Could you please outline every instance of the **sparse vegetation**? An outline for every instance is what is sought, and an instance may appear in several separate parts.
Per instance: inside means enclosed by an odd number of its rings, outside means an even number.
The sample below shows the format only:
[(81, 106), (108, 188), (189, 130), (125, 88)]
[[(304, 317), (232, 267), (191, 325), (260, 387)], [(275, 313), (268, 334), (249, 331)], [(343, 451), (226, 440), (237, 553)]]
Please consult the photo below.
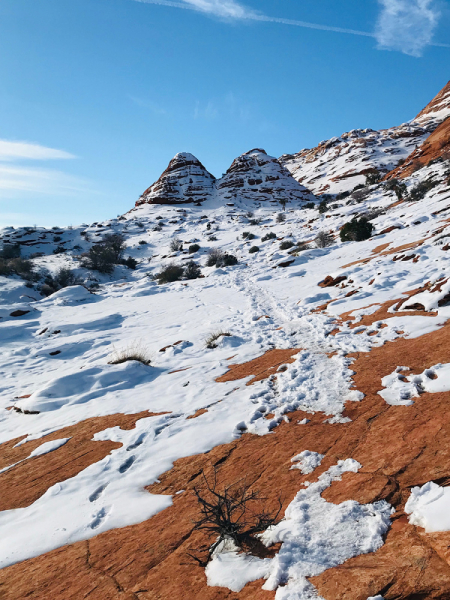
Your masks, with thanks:
[(233, 255), (225, 253), (221, 250), (217, 248), (214, 248), (209, 251), (206, 264), (209, 267), (216, 266), (216, 268), (236, 265), (238, 263), (238, 259)]
[(314, 209), (315, 207), (315, 206), (314, 202), (307, 202), (309, 203), (305, 203), (302, 208), (307, 209)]
[(217, 348), (218, 344), (218, 340), (222, 337), (231, 337), (231, 333), (227, 331), (219, 330), (218, 331), (212, 332), (206, 336), (204, 341), (206, 348), (210, 349), (214, 349)]
[(276, 222), (278, 223), (282, 223), (286, 221), (286, 215), (282, 213), (278, 213), (276, 218)]
[(279, 250), (287, 250), (293, 247), (295, 243), (290, 240), (283, 240), (280, 244), (279, 248), (281, 249)]
[(320, 231), (317, 235), (315, 239), (315, 243), (318, 248), (325, 248), (331, 246), (334, 242), (334, 237), (331, 233), (323, 231)]
[(259, 252), (260, 248), (257, 246), (253, 246), (249, 249), (249, 253), (255, 253)]
[(269, 240), (276, 239), (277, 237), (275, 233), (271, 232), (269, 233), (268, 233), (261, 238), (261, 241), (264, 242)]
[(182, 279), (184, 272), (183, 267), (174, 263), (170, 263), (170, 264), (163, 268), (159, 273), (154, 276), (154, 279), (158, 281), (159, 284), (171, 283)]
[(198, 264), (191, 260), (192, 261), (188, 261), (184, 269), (184, 273), (183, 274), (185, 279), (192, 280), (201, 277), (201, 270)]
[(255, 239), (256, 236), (252, 233), (247, 231), (244, 231), (242, 234), (243, 239), (250, 240)]
[(151, 364), (152, 357), (147, 348), (143, 345), (141, 341), (133, 341), (126, 346), (118, 349), (113, 346), (113, 350), (109, 357), (108, 364), (122, 364), (129, 361), (137, 361), (147, 366)]
[(366, 184), (367, 186), (371, 186), (379, 183), (382, 177), (381, 173), (377, 171), (373, 171), (375, 172), (369, 173), (366, 176)]
[(104, 237), (103, 241), (92, 246), (87, 253), (83, 254), (81, 263), (83, 267), (103, 273), (112, 273), (116, 265), (121, 263), (125, 249), (125, 239), (123, 235), (119, 234), (109, 234)]
[(327, 200), (325, 199), (323, 199), (318, 206), (319, 213), (322, 214), (328, 211), (328, 207)]
[(255, 218), (257, 219), (253, 219), (249, 220), (249, 225), (254, 226), (259, 225), (261, 223), (261, 219), (259, 218)]
[(405, 183), (399, 181), (399, 180), (395, 178), (387, 181), (384, 188), (388, 191), (393, 191), (396, 195), (399, 201), (407, 197), (407, 188)]
[(189, 254), (193, 254), (200, 250), (200, 246), (197, 244), (193, 244), (189, 246)]
[(278, 523), (278, 517), (282, 508), (282, 502), (280, 497), (278, 510), (271, 513), (264, 508), (265, 499), (258, 490), (253, 490), (254, 481), (248, 483), (246, 479), (241, 479), (219, 491), (217, 479), (217, 471), (215, 468), (210, 482), (202, 470), (203, 482), (203, 487), (194, 487), (194, 493), (199, 504), (200, 516), (194, 525), (194, 530), (201, 530), (207, 532), (213, 542), (205, 551), (204, 557), (198, 556), (200, 549), (194, 554), (189, 555), (204, 567), (213, 556), (215, 550), (223, 543), (232, 542), (235, 547), (258, 554), (264, 547), (257, 536)]
[(177, 252), (182, 250), (183, 248), (183, 242), (179, 239), (177, 238), (175, 238), (171, 240), (170, 246), (170, 250), (173, 252)]
[(420, 182), (410, 190), (409, 195), (409, 200), (414, 201), (418, 201), (424, 198), (427, 193), (437, 185), (438, 185), (438, 181), (430, 179)]
[(351, 221), (346, 223), (340, 230), (340, 237), (342, 242), (351, 241), (362, 241), (367, 239), (371, 237), (373, 229), (373, 225), (370, 223), (366, 217), (362, 217), (359, 219), (355, 217)]

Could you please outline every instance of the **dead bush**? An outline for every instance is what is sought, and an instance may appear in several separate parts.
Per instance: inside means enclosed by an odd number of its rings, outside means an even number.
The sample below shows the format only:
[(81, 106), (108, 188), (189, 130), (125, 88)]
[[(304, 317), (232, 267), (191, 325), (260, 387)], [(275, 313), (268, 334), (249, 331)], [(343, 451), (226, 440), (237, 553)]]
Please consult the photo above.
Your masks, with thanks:
[(205, 340), (204, 340), (206, 348), (211, 349), (217, 348), (218, 344), (219, 343), (217, 343), (220, 337), (231, 337), (231, 333), (227, 331), (219, 330), (218, 331), (212, 332), (206, 336)]
[(217, 483), (217, 472), (215, 468), (210, 482), (202, 470), (203, 486), (194, 487), (194, 493), (198, 502), (200, 513), (198, 520), (194, 522), (194, 530), (203, 530), (214, 540), (202, 557), (198, 555), (201, 550), (196, 550), (196, 554), (188, 554), (202, 566), (206, 565), (212, 557), (216, 549), (223, 543), (230, 542), (237, 548), (258, 554), (263, 545), (257, 535), (262, 533), (279, 522), (278, 517), (282, 508), (282, 501), (280, 497), (278, 511), (271, 512), (263, 507), (267, 499), (257, 490), (252, 489), (254, 481), (248, 482), (245, 478), (225, 487), (220, 492)]

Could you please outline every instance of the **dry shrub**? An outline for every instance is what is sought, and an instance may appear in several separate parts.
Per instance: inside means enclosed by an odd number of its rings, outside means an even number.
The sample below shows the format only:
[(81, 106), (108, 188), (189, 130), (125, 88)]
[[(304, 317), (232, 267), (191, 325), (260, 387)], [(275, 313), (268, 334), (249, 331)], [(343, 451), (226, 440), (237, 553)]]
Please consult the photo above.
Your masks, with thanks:
[(132, 341), (126, 346), (122, 348), (117, 348), (113, 345), (113, 350), (109, 357), (108, 364), (122, 364), (129, 361), (138, 361), (147, 366), (151, 364), (152, 356), (147, 347), (139, 340)]

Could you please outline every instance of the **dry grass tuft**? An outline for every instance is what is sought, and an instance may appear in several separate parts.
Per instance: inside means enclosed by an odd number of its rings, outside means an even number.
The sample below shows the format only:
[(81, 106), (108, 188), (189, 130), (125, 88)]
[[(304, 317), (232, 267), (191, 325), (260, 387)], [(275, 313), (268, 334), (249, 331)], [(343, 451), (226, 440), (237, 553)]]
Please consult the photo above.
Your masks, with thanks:
[(113, 350), (109, 357), (108, 364), (121, 364), (130, 361), (138, 361), (147, 366), (151, 364), (152, 356), (148, 349), (140, 340), (129, 343), (126, 347), (120, 348), (113, 346)]
[(204, 341), (205, 343), (206, 348), (211, 349), (217, 348), (218, 344), (217, 343), (220, 337), (231, 337), (232, 334), (229, 332), (221, 330), (218, 330), (207, 335)]

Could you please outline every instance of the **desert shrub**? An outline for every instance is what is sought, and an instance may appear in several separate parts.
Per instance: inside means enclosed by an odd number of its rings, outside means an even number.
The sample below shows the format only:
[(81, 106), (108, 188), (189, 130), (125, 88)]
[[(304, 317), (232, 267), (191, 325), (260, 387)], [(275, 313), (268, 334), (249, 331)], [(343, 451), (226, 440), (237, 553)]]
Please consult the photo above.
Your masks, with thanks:
[(9, 263), (10, 262), (5, 260), (1, 258), (0, 259), (0, 276), (9, 276), (13, 274), (12, 268), (11, 267)]
[(59, 254), (64, 253), (68, 250), (62, 245), (60, 244), (53, 250), (53, 254)]
[(182, 279), (184, 271), (183, 267), (175, 264), (176, 263), (171, 263), (162, 269), (160, 273), (156, 274), (154, 277), (158, 282), (160, 284), (169, 283), (177, 281)]
[(237, 264), (238, 264), (238, 260), (236, 256), (226, 253), (222, 253), (222, 254), (218, 259), (215, 266), (218, 268), (220, 267), (233, 266)]
[(127, 267), (132, 270), (135, 270), (138, 263), (138, 261), (132, 257), (131, 256), (127, 256), (129, 257), (122, 259), (120, 264), (121, 264)]
[(170, 245), (170, 249), (172, 252), (176, 252), (181, 251), (183, 247), (183, 243), (180, 239), (176, 238), (174, 238), (173, 240), (172, 238)]
[(320, 248), (325, 248), (331, 246), (334, 242), (334, 237), (331, 233), (323, 231), (320, 231), (317, 235), (314, 241), (315, 241), (317, 247)]
[(261, 219), (259, 218), (255, 218), (257, 219), (253, 219), (249, 220), (249, 225), (254, 226), (259, 225), (261, 223)]
[(249, 253), (255, 253), (259, 252), (260, 248), (257, 246), (253, 246), (249, 249)]
[(53, 237), (53, 241), (56, 242), (60, 242), (62, 239), (62, 237), (58, 235), (57, 235)]
[(188, 261), (184, 269), (184, 278), (189, 280), (196, 279), (200, 277), (201, 277), (201, 270), (197, 263), (191, 260), (192, 261)]
[(73, 270), (63, 267), (58, 270), (54, 277), (54, 280), (59, 287), (59, 288), (63, 288), (75, 285), (81, 282), (77, 277)]
[(276, 239), (276, 234), (272, 232), (271, 232), (269, 233), (268, 233), (261, 238), (261, 241), (264, 242), (269, 240)]
[(47, 283), (44, 283), (38, 287), (38, 291), (43, 295), (47, 297), (51, 295), (57, 291), (53, 286)]
[(95, 270), (104, 273), (112, 273), (115, 265), (120, 264), (125, 250), (125, 239), (123, 235), (119, 234), (109, 234), (104, 237), (103, 241), (91, 247), (88, 252), (82, 256), (82, 266), (88, 269)]
[(382, 175), (377, 171), (373, 172), (366, 175), (366, 185), (369, 186), (379, 183), (381, 179)]
[(322, 214), (326, 212), (327, 212), (328, 209), (327, 200), (323, 199), (318, 206), (319, 213)]
[(438, 186), (438, 181), (434, 181), (430, 179), (420, 182), (410, 190), (409, 195), (409, 199), (412, 201), (418, 201), (424, 198), (428, 191), (432, 190), (437, 184)]
[(384, 188), (388, 191), (393, 191), (396, 195), (399, 200), (404, 199), (407, 195), (407, 187), (405, 183), (399, 181), (399, 180), (395, 178), (387, 181)]
[(137, 243), (139, 243), (139, 245), (147, 245), (147, 241), (143, 240), (141, 240)]
[(295, 245), (294, 244), (291, 240), (285, 240), (281, 242), (279, 247), (281, 251), (282, 250), (286, 250), (291, 248)]
[(242, 234), (243, 239), (250, 240), (255, 239), (256, 236), (253, 233), (245, 231)]
[(286, 221), (286, 217), (285, 214), (281, 213), (278, 213), (276, 218), (276, 222), (278, 223), (282, 223)]
[(9, 259), (17, 258), (20, 257), (21, 253), (21, 249), (20, 245), (18, 243), (14, 244), (4, 244), (2, 249), (0, 253), (0, 258), (8, 260)]
[(309, 203), (305, 203), (302, 208), (307, 209), (314, 209), (315, 207), (315, 206), (314, 202), (307, 202)]
[(146, 347), (139, 341), (130, 342), (127, 346), (118, 349), (113, 346), (113, 350), (109, 357), (108, 364), (122, 364), (129, 361), (138, 361), (147, 366), (151, 364), (152, 356)]
[(196, 253), (199, 249), (200, 251), (200, 246), (197, 244), (193, 244), (189, 246), (189, 254), (191, 254)]
[[(278, 511), (268, 512), (264, 507), (266, 500), (257, 490), (253, 490), (254, 481), (249, 483), (246, 479), (241, 479), (219, 491), (217, 480), (217, 471), (215, 467), (212, 478), (210, 482), (202, 471), (204, 485), (193, 490), (197, 500), (200, 512), (199, 518), (194, 523), (194, 530), (201, 530), (206, 532), (211, 538), (212, 545), (207, 546), (204, 553), (200, 548), (195, 550), (196, 554), (189, 555), (204, 567), (213, 556), (214, 552), (222, 543), (231, 542), (238, 548), (245, 551), (250, 551), (257, 555), (263, 546), (258, 536), (269, 528), (276, 525), (282, 508), (282, 501), (279, 497)], [(198, 556), (199, 551), (204, 556)]]
[(206, 266), (209, 267), (215, 266), (219, 258), (223, 256), (223, 251), (217, 248), (211, 248), (208, 253), (206, 262)]
[(363, 201), (365, 199), (370, 195), (370, 191), (367, 187), (363, 186), (361, 188), (354, 190), (351, 194), (351, 198), (359, 202)]
[(231, 333), (227, 331), (219, 330), (218, 331), (212, 332), (205, 337), (204, 341), (206, 348), (211, 349), (217, 348), (218, 343), (217, 343), (220, 337), (231, 337)]
[(355, 216), (351, 221), (346, 223), (340, 230), (340, 237), (343, 242), (350, 241), (362, 241), (367, 239), (371, 237), (373, 229), (373, 225), (368, 221), (366, 217), (362, 217), (358, 220)]

